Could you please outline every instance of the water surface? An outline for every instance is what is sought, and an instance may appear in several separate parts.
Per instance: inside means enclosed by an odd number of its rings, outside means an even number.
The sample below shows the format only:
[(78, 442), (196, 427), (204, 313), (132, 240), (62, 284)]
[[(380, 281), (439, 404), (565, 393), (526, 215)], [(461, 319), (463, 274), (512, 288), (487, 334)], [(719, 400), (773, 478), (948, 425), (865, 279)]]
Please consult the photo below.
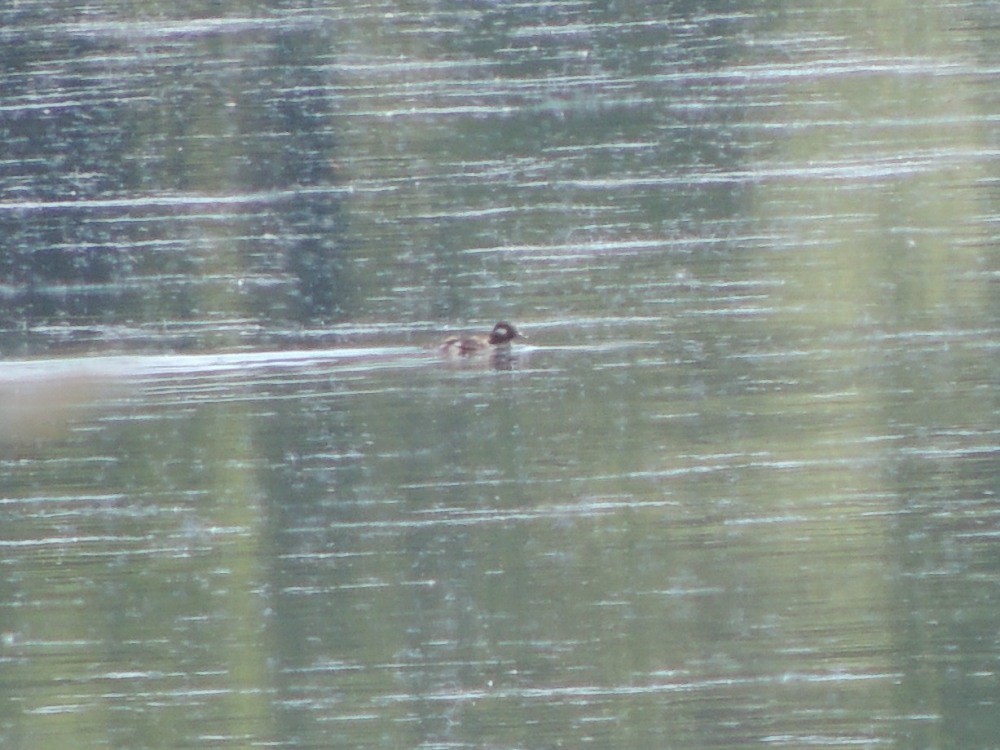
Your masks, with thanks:
[[(0, 14), (0, 515), (0, 739), (5, 747), (793, 747), (994, 747), (998, 733), (998, 304), (997, 8), (990, 2), (851, 3), (375, 2), (363, 4), (182, 4), (168, 7), (20, 2)], [(509, 318), (531, 337), (508, 358), (443, 361), (433, 343), (451, 331), (483, 331)]]

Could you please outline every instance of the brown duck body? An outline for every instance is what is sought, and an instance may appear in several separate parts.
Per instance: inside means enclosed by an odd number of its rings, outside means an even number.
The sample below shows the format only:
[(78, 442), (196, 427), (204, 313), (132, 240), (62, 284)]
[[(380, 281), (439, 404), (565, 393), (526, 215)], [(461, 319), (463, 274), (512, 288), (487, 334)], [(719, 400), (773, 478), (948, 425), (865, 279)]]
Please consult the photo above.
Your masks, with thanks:
[(469, 356), (484, 352), (495, 352), (509, 350), (511, 340), (526, 338), (509, 323), (502, 321), (496, 324), (488, 336), (456, 336), (447, 338), (439, 347), (442, 353), (453, 356)]

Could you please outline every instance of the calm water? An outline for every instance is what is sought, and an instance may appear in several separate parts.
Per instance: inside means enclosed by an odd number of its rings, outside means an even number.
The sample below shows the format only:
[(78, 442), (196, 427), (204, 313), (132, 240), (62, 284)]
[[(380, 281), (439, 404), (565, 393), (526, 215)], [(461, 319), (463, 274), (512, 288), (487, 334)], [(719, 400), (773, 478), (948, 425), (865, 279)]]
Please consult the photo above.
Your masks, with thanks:
[[(990, 0), (910, 3), (373, 0), (367, 3), (19, 3), (0, 8), (0, 746), (12, 747), (674, 748), (811, 747), (994, 748), (1000, 743), (1000, 254), (1000, 7)], [(448, 332), (485, 330), (506, 317), (531, 337), (506, 360), (442, 361), (432, 344)]]

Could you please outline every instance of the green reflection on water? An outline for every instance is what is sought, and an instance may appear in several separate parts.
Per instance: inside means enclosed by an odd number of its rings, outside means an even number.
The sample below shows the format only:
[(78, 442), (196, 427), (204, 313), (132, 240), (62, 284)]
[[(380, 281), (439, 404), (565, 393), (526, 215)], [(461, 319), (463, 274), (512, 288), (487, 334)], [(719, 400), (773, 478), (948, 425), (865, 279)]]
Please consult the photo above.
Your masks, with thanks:
[[(733, 37), (711, 37), (713, 79), (693, 78), (670, 34), (699, 24), (583, 22), (549, 38), (507, 14), (472, 39), (421, 32), (420, 6), (348, 19), (369, 42), (355, 43), (349, 80), (327, 89), (311, 67), (310, 85), (248, 86), (248, 96), (200, 78), (188, 135), (157, 130), (154, 143), (189, 149), (167, 165), (191, 193), (260, 188), (335, 184), (341, 177), (319, 167), (297, 185), (295, 175), (330, 156), (329, 130), (343, 127), (350, 233), (338, 221), (340, 196), (317, 205), (236, 203), (247, 217), (216, 207), (184, 226), (199, 253), (151, 258), (156, 273), (181, 272), (181, 290), (118, 309), (128, 315), (204, 316), (211, 345), (240, 347), (241, 330), (210, 323), (332, 315), (338, 305), (383, 322), (522, 313), (538, 346), (506, 373), (480, 366), (259, 371), (144, 380), (134, 395), (107, 397), (108, 408), (2, 449), (5, 523), (3, 738), (21, 746), (288, 743), (494, 746), (734, 746), (767, 741), (940, 744), (948, 736), (974, 747), (993, 730), (995, 454), (994, 255), (979, 240), (989, 163), (967, 155), (989, 152), (976, 86), (912, 52), (969, 62), (944, 21), (900, 25), (890, 3), (863, 24), (847, 12), (789, 14), (776, 44), (817, 37), (844, 58), (847, 72), (809, 55), (800, 65), (744, 68)], [(345, 101), (294, 121), (317, 137), (301, 154), (288, 147), (264, 168), (267, 137), (245, 150), (240, 138), (312, 86)], [(352, 237), (351, 277), (328, 254), (327, 233)], [(568, 75), (551, 84), (528, 76), (537, 59)], [(312, 306), (305, 298), (341, 283), (343, 292)], [(203, 54), (239, 48), (209, 36)], [(477, 90), (487, 114), (462, 108)], [(574, 10), (544, 6), (566, 22)]]

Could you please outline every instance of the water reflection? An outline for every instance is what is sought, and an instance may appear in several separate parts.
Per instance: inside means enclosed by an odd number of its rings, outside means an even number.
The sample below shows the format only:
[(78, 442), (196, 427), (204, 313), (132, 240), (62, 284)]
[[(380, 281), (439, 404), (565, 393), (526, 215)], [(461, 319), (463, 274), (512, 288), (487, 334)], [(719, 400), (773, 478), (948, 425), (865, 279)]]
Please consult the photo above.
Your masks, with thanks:
[(51, 440), (66, 434), (73, 418), (88, 407), (94, 406), (107, 396), (113, 381), (100, 373), (90, 369), (72, 370), (54, 373), (38, 368), (34, 373), (19, 373), (19, 377), (0, 377), (0, 444), (18, 442), (28, 443), (39, 440)]
[[(872, 745), (987, 747), (996, 732), (994, 558), (997, 466), (994, 149), (996, 14), (991, 3), (918, 3), (902, 15), (890, 8), (821, 4), (550, 3), (541, 5), (371, 4), (273, 8), (181, 5), (156, 12), (22, 2), (0, 12), (0, 120), (7, 150), (0, 164), (0, 514), (0, 662), (0, 738), (5, 746), (314, 745), (457, 747)], [(507, 360), (444, 361), (433, 347), (447, 331), (487, 328), (501, 317), (523, 322), (532, 338)]]
[[(8, 104), (7, 163), (18, 166), (2, 211), (7, 320), (35, 324), (55, 318), (96, 322), (252, 319), (265, 315), (273, 320), (300, 321), (343, 311), (354, 285), (346, 275), (340, 182), (334, 168), (334, 132), (324, 123), (333, 115), (328, 98), (305, 95), (329, 87), (332, 71), (315, 62), (329, 51), (330, 22), (322, 16), (276, 19), (246, 17), (196, 20), (81, 18), (75, 23), (32, 13), (11, 24), (3, 50), (2, 96)], [(232, 344), (230, 337), (205, 333), (199, 344)]]

